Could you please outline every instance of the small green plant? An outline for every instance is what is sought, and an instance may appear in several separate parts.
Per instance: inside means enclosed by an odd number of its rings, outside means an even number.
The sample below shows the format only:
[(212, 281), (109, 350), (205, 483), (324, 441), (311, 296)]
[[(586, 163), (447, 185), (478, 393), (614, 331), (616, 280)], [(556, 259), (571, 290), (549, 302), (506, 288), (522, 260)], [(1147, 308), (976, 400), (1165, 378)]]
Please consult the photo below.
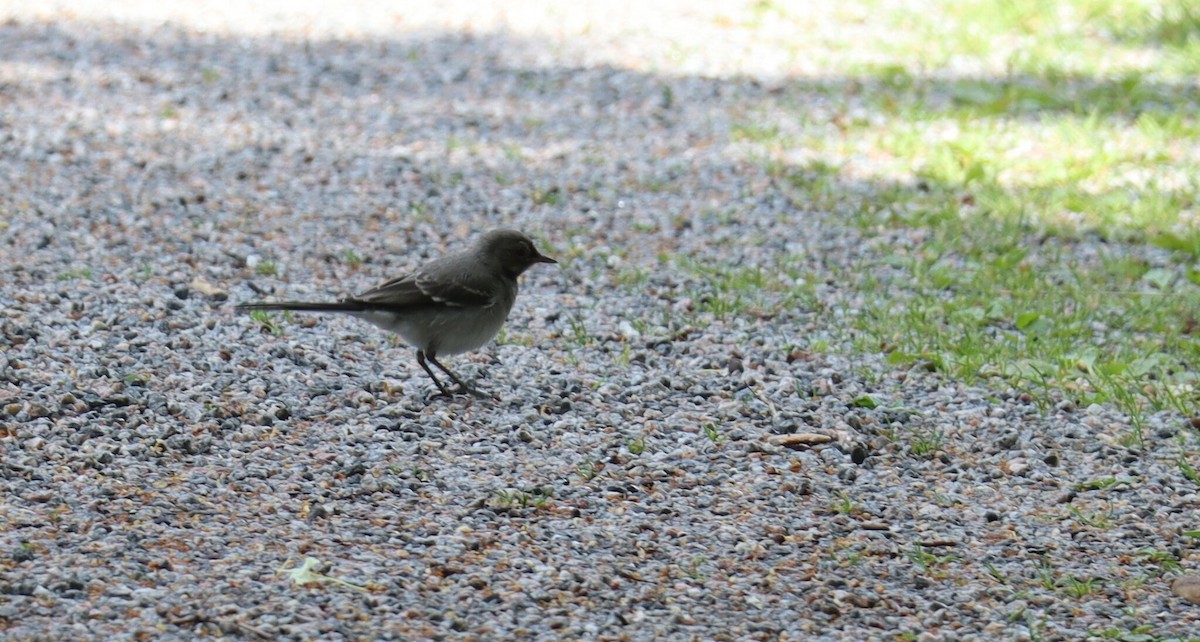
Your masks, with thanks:
[(1112, 527), (1114, 523), (1113, 518), (1114, 513), (1110, 506), (1108, 510), (1101, 512), (1092, 512), (1086, 513), (1075, 506), (1070, 506), (1068, 509), (1072, 516), (1080, 523), (1086, 526), (1102, 530), (1106, 530)]
[(346, 264), (353, 268), (359, 267), (363, 262), (363, 258), (353, 249), (347, 249), (343, 255), (343, 259)]
[(527, 506), (531, 497), (529, 494), (522, 491), (516, 490), (501, 489), (493, 492), (497, 500), (502, 506), (511, 507), (519, 507), (523, 508)]
[(576, 467), (577, 474), (584, 480), (589, 481), (595, 478), (599, 471), (595, 459), (587, 458)]
[(502, 489), (494, 491), (494, 495), (500, 505), (509, 508), (519, 508), (523, 509), (531, 506), (535, 508), (544, 508), (548, 503), (551, 496), (540, 489), (534, 492), (529, 492), (516, 489)]
[(628, 446), (628, 451), (634, 455), (640, 455), (646, 450), (646, 445), (645, 436), (643, 435), (635, 439), (629, 441)]
[(1079, 483), (1073, 487), (1078, 492), (1109, 489), (1120, 484), (1132, 484), (1135, 480), (1128, 478), (1120, 478), (1111, 476)]
[(21, 540), (16, 548), (11, 554), (11, 558), (15, 561), (25, 561), (32, 560), (35, 556), (37, 552), (37, 547), (32, 543), (27, 540)]
[(255, 271), (259, 276), (270, 277), (277, 276), (278, 272), (277, 265), (271, 261), (262, 261), (255, 266)]
[(937, 429), (929, 431), (922, 431), (914, 432), (910, 437), (910, 450), (914, 456), (925, 458), (936, 456), (942, 450), (945, 440), (945, 434)]
[(137, 386), (144, 386), (150, 381), (150, 375), (146, 373), (135, 372), (127, 374), (122, 377), (122, 381), (130, 385)]
[(990, 577), (999, 583), (1005, 585), (1010, 584), (1011, 580), (1006, 574), (1001, 571), (993, 564), (989, 562), (984, 562), (984, 567)]
[(854, 399), (850, 405), (854, 407), (869, 409), (874, 409), (878, 407), (878, 403), (870, 394), (864, 394)]
[(838, 492), (836, 496), (837, 498), (831, 507), (833, 511), (839, 514), (848, 515), (855, 513), (858, 509), (857, 505), (853, 500), (848, 492), (843, 490)]
[(584, 347), (592, 344), (592, 337), (582, 317), (574, 314), (571, 314), (568, 320), (571, 341), (578, 347)]
[(701, 582), (707, 578), (707, 574), (703, 570), (703, 566), (707, 563), (707, 559), (702, 556), (695, 556), (686, 562), (679, 564), (686, 575), (693, 580)]
[(55, 279), (59, 281), (65, 281), (79, 279), (91, 279), (93, 275), (91, 268), (85, 267), (80, 268), (75, 268), (62, 272)]
[(525, 155), (521, 146), (515, 143), (507, 143), (503, 145), (503, 152), (506, 159), (512, 162), (521, 162), (525, 160)]
[(854, 550), (849, 550), (843, 552), (840, 556), (840, 566), (845, 567), (854, 566), (861, 563), (864, 558), (861, 552)]
[(1080, 599), (1092, 594), (1098, 589), (1098, 582), (1094, 577), (1083, 581), (1073, 576), (1065, 579), (1062, 584), (1063, 591), (1069, 596)]
[(1115, 627), (1098, 631), (1093, 631), (1091, 635), (1107, 640), (1117, 640), (1121, 642), (1169, 642), (1169, 640), (1173, 640), (1177, 642), (1182, 642), (1182, 640), (1175, 638), (1168, 639), (1157, 636), (1153, 634), (1153, 627), (1146, 625), (1139, 625), (1126, 630)]
[(765, 125), (756, 122), (754, 123), (745, 123), (733, 125), (731, 133), (734, 140), (766, 145), (778, 143), (780, 138), (780, 131), (779, 127), (772, 125)]
[(1177, 462), (1178, 467), (1185, 478), (1197, 485), (1200, 486), (1200, 474), (1191, 463), (1187, 457), (1181, 454)]
[(1050, 564), (1048, 560), (1043, 559), (1039, 565), (1038, 574), (1038, 582), (1042, 588), (1049, 590), (1054, 590), (1057, 586), (1057, 574), (1055, 570)]
[(1138, 553), (1140, 558), (1147, 563), (1152, 564), (1158, 567), (1158, 575), (1164, 575), (1182, 570), (1182, 568), (1178, 558), (1169, 552), (1151, 549), (1144, 549)]
[(538, 205), (558, 206), (562, 201), (562, 193), (556, 186), (548, 189), (532, 189), (529, 196), (532, 202)]
[(956, 556), (952, 554), (942, 555), (938, 555), (929, 551), (924, 547), (918, 544), (908, 551), (907, 557), (925, 572), (931, 571), (947, 565), (957, 560)]
[(711, 422), (705, 422), (701, 427), (705, 436), (715, 444), (720, 444), (725, 441), (726, 437), (719, 430), (715, 423)]
[(283, 333), (282, 327), (276, 323), (269, 312), (262, 310), (253, 310), (250, 314), (251, 319), (260, 325), (263, 330), (271, 333), (280, 337)]
[(614, 361), (615, 365), (621, 368), (626, 368), (631, 364), (632, 350), (630, 344), (625, 344), (622, 349), (621, 353), (617, 355)]
[(572, 367), (577, 368), (581, 362), (580, 358), (572, 347), (568, 346), (565, 350), (565, 356), (567, 361)]
[(648, 269), (638, 266), (624, 267), (617, 272), (615, 279), (616, 284), (632, 289), (641, 287), (646, 284), (651, 273)]

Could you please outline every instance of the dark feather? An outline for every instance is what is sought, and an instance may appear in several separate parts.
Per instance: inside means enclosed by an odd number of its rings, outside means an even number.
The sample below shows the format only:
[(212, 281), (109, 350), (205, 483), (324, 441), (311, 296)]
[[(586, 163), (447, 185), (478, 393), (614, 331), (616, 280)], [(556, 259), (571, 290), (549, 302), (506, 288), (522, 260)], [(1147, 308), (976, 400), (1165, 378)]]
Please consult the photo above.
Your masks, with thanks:
[(411, 274), (393, 279), (347, 300), (364, 303), (371, 307), (401, 310), (444, 306), (465, 307), (483, 307), (493, 304), (498, 294), (497, 284), (484, 273), (478, 273), (474, 276), (466, 273), (448, 274), (438, 274), (438, 268), (446, 265), (435, 263), (415, 275)]

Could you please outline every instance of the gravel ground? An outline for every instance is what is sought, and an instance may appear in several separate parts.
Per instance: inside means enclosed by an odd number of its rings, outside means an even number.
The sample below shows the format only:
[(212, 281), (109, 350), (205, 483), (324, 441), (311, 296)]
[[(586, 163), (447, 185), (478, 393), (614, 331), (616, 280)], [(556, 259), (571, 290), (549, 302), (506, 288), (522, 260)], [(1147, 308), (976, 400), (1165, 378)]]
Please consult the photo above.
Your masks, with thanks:
[[(724, 292), (696, 266), (798, 264), (814, 274), (920, 244), (919, 230), (865, 239), (835, 211), (811, 211), (791, 200), (731, 136), (732, 123), (780, 97), (808, 102), (813, 123), (829, 123), (854, 102), (784, 84), (819, 70), (820, 31), (791, 56), (779, 56), (771, 32), (734, 29), (712, 18), (720, 3), (645, 3), (544, 10), (531, 3), (360, 6), (323, 16), (319, 3), (46, 3), (0, 4), (0, 394), (0, 637), (7, 639), (683, 639), (1074, 639), (1147, 626), (1160, 637), (1196, 635), (1200, 609), (1171, 594), (1165, 558), (1195, 571), (1198, 494), (1161, 447), (1187, 428), (1178, 416), (1152, 416), (1146, 451), (1119, 445), (1130, 425), (1110, 408), (1062, 405), (1045, 414), (1018, 393), (973, 389), (920, 372), (893, 372), (872, 355), (833, 356), (810, 347), (838, 339), (857, 302), (831, 279), (809, 305), (774, 310), (786, 292)], [(533, 268), (500, 343), (446, 362), (503, 400), (437, 400), (409, 350), (365, 323), (333, 317), (276, 317), (277, 333), (231, 311), (233, 303), (269, 297), (329, 298), (363, 289), (500, 224), (529, 231), (561, 265)], [(758, 302), (746, 314), (713, 315), (711, 297), (748, 296)], [(927, 455), (910, 436), (944, 437)], [(848, 194), (873, 187), (846, 181)]]

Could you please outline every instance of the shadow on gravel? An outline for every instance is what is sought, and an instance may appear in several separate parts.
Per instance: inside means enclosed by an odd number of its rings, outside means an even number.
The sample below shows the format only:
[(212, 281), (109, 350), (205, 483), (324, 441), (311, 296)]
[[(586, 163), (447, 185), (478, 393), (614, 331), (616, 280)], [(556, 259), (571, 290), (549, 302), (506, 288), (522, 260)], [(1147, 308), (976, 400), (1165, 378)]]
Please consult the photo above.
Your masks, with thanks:
[[(742, 154), (726, 153), (739, 125), (751, 124), (766, 107), (803, 110), (810, 105), (833, 122), (851, 110), (961, 114), (965, 108), (976, 113), (1036, 120), (1051, 112), (1129, 121), (1146, 112), (1177, 113), (1197, 107), (1197, 83), (1168, 84), (1132, 77), (1108, 79), (1064, 76), (938, 79), (883, 68), (876, 77), (804, 79), (767, 84), (748, 78), (721, 79), (649, 74), (607, 67), (567, 68), (541, 65), (538, 44), (505, 34), (451, 35), (362, 41), (269, 39), (189, 33), (168, 26), (148, 33), (101, 24), (89, 30), (11, 21), (0, 27), (0, 55), (7, 70), (0, 90), (5, 122), (0, 167), (11, 182), (0, 198), (9, 212), (39, 211), (42, 218), (74, 221), (117, 216), (121, 210), (173, 224), (207, 218), (215, 224), (271, 229), (270, 217), (287, 229), (299, 219), (324, 219), (330, 237), (364, 234), (404, 219), (433, 221), (445, 209), (475, 203), (478, 220), (507, 220), (517, 211), (560, 222), (559, 231), (624, 240), (622, 232), (705, 233), (722, 220), (755, 216), (746, 199), (771, 197), (765, 170)], [(32, 233), (7, 230), (5, 243), (35, 252), (60, 240), (46, 225)], [(854, 179), (841, 185), (846, 192), (893, 189), (894, 184)], [(749, 239), (765, 243), (780, 227), (773, 219), (752, 230)], [(78, 187), (63, 193), (62, 179)]]

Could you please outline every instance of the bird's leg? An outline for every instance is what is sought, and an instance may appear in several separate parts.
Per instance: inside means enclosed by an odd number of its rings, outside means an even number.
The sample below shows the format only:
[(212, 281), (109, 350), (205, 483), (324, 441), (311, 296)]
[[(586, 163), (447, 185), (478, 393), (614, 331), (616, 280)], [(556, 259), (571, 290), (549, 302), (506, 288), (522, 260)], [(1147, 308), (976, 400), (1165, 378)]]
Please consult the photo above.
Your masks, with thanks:
[[(417, 350), (416, 355), (419, 364), (431, 378), (439, 390), (442, 396), (450, 397), (451, 395), (441, 382), (440, 382), (431, 369), (427, 364), (426, 355), (423, 351)], [(446, 370), (430, 355), (429, 360), (438, 365), (444, 372)], [(457, 383), (457, 378), (451, 376)]]
[(460, 391), (469, 393), (477, 397), (486, 398), (489, 396), (467, 385), (457, 376), (437, 360), (433, 354), (427, 354), (427, 359), (446, 374), (453, 381), (459, 386)]

